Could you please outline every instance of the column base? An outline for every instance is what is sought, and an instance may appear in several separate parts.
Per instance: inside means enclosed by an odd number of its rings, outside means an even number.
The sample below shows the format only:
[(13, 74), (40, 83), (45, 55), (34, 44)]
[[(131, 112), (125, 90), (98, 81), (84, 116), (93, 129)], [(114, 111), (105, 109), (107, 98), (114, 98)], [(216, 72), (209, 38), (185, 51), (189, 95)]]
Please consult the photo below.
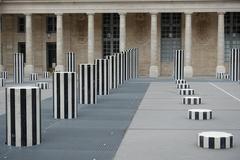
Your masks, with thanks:
[(6, 68), (2, 65), (0, 65), (0, 72), (4, 71), (5, 69)]
[(157, 66), (150, 66), (149, 77), (155, 78), (159, 77), (159, 67)]
[(192, 66), (184, 66), (184, 78), (192, 78), (193, 76), (193, 70)]
[(220, 66), (220, 65), (216, 67), (216, 73), (225, 73), (226, 71), (225, 66)]
[(24, 73), (25, 77), (27, 77), (32, 73), (34, 73), (34, 66), (32, 65), (25, 65), (24, 69)]
[(55, 71), (58, 72), (60, 71), (61, 72), (65, 71), (64, 70), (64, 66), (62, 65), (58, 65), (55, 67)]

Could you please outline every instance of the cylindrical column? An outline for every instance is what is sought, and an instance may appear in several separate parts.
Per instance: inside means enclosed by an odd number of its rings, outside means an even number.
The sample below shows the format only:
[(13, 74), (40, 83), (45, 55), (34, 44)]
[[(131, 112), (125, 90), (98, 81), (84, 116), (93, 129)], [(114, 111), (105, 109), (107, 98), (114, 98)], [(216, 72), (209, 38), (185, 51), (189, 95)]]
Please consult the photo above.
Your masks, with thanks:
[(80, 104), (96, 104), (97, 102), (96, 82), (95, 71), (95, 65), (91, 64), (80, 64), (79, 67), (79, 88)]
[(5, 85), (5, 79), (4, 78), (0, 78), (0, 87), (4, 87)]
[(49, 83), (47, 82), (38, 82), (34, 85), (42, 89), (49, 89)]
[(106, 56), (106, 59), (109, 59), (109, 71), (110, 69), (109, 74), (110, 78), (109, 76), (110, 82), (109, 81), (110, 89), (117, 88), (118, 86), (117, 79), (118, 75), (117, 77), (118, 74), (117, 69), (117, 59), (116, 55), (109, 55), (111, 56)]
[(151, 48), (150, 53), (151, 54), (150, 65), (150, 69), (149, 76), (152, 77), (158, 77), (159, 75), (158, 57), (158, 53), (157, 44), (158, 40), (157, 39), (158, 35), (157, 30), (157, 15), (159, 14), (155, 13), (151, 13), (151, 46), (150, 44)]
[(174, 55), (174, 80), (180, 80), (184, 79), (184, 50), (176, 50), (175, 54)]
[(86, 14), (88, 15), (88, 63), (93, 64), (94, 62), (94, 13), (90, 13)]
[(96, 79), (97, 95), (108, 95), (109, 93), (109, 88), (110, 90), (109, 83), (109, 60), (107, 59), (95, 59), (95, 65)]
[(125, 50), (126, 46), (126, 13), (122, 13), (124, 12), (120, 13), (119, 12), (120, 18), (120, 48), (119, 46), (120, 52)]
[(6, 79), (8, 78), (8, 72), (6, 71), (2, 71), (1, 74), (1, 78)]
[(230, 80), (235, 81), (236, 81), (240, 80), (240, 49), (232, 49), (231, 51), (230, 66)]
[(224, 73), (226, 72), (224, 64), (224, 36), (225, 32), (224, 34), (224, 12), (220, 12), (219, 14), (218, 12), (218, 31), (217, 48), (217, 62), (216, 73)]
[(6, 88), (6, 140), (6, 144), (9, 146), (19, 146), (17, 147), (26, 146), (31, 146), (36, 145), (41, 143), (41, 89), (38, 87), (32, 87), (28, 86), (26, 87), (10, 87)]
[(2, 57), (3, 57), (2, 52), (2, 37), (1, 39), (2, 35), (1, 37), (2, 33), (1, 30), (2, 32), (2, 27), (1, 29), (2, 25), (2, 16), (0, 13), (0, 20), (1, 18), (0, 25), (0, 71), (3, 71), (4, 69)]
[(24, 73), (23, 62), (24, 64), (23, 59), (23, 54), (21, 53), (15, 53), (14, 56), (14, 73), (13, 71), (14, 75), (14, 83), (23, 83)]
[(49, 72), (48, 71), (44, 71), (43, 73), (43, 77), (44, 79), (48, 79), (49, 77)]
[(38, 80), (38, 73), (31, 73), (29, 79), (30, 77), (30, 81), (34, 81)]
[(63, 54), (63, 43), (64, 45), (63, 40), (63, 15), (62, 13), (58, 13), (56, 14), (57, 18), (57, 29), (56, 33), (57, 49), (57, 62), (56, 60), (57, 66), (55, 67), (55, 71), (64, 71), (64, 67)]
[(192, 77), (193, 76), (192, 59), (192, 52), (191, 54), (192, 46), (192, 13), (190, 12), (186, 13), (185, 14), (185, 59), (184, 74), (186, 78)]
[(76, 70), (76, 65), (75, 60), (76, 62), (75, 58), (76, 60), (75, 53), (71, 52), (67, 52), (69, 53), (66, 53), (66, 59), (67, 71), (70, 72), (75, 72)]
[(77, 118), (77, 110), (76, 91), (76, 72), (54, 72), (53, 77), (53, 107), (54, 111), (53, 115), (55, 119), (70, 119)]

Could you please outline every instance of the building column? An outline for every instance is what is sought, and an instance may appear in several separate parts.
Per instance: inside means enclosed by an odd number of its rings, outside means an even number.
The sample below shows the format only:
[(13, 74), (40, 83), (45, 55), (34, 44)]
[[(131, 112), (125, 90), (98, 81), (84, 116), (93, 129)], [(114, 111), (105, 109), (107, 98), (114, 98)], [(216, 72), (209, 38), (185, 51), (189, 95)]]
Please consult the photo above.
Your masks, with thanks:
[(150, 44), (151, 48), (150, 52), (151, 56), (150, 61), (150, 66), (149, 77), (158, 77), (159, 75), (159, 70), (158, 59), (158, 55), (157, 51), (159, 50), (157, 48), (158, 44), (157, 46), (158, 39), (157, 41), (158, 36), (156, 35), (158, 35), (157, 30), (157, 17), (158, 13), (151, 13), (151, 46)]
[(57, 64), (55, 68), (55, 71), (64, 71), (64, 62), (63, 47), (64, 43), (63, 42), (63, 13), (58, 13), (56, 14), (57, 18), (57, 23), (56, 40), (57, 44), (56, 45), (57, 49), (57, 53), (56, 57), (57, 55), (56, 62)]
[(88, 15), (88, 63), (89, 63), (93, 64), (94, 62), (94, 57), (95, 59), (94, 54), (94, 13), (90, 13), (86, 14)]
[(0, 15), (0, 71), (4, 71), (4, 69), (2, 57), (3, 57), (2, 50), (2, 37), (1, 39), (2, 35), (1, 37), (2, 33), (2, 27), (1, 29), (2, 23), (2, 15)]
[(185, 61), (184, 72), (184, 76), (185, 78), (189, 78), (193, 76), (192, 60), (191, 56), (192, 58), (192, 52), (191, 54), (192, 46), (192, 13), (185, 13)]
[(218, 32), (217, 49), (217, 63), (216, 72), (218, 73), (222, 72), (225, 73), (226, 69), (225, 71), (224, 60), (224, 44), (225, 46), (224, 41), (224, 13), (222, 12), (220, 13), (218, 13)]
[(120, 49), (119, 47), (120, 52), (124, 51), (126, 48), (126, 13), (119, 13), (120, 17)]
[(25, 76), (29, 76), (30, 74), (34, 72), (33, 54), (32, 43), (32, 14), (26, 14), (26, 59), (25, 72)]

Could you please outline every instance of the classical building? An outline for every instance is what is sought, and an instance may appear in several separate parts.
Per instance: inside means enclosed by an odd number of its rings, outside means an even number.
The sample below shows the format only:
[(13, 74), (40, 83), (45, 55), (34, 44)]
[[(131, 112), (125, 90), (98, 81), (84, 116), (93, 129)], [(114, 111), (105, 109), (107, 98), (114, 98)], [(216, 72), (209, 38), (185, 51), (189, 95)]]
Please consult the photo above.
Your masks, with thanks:
[(0, 0), (1, 27), (0, 44), (1, 42), (0, 59), (0, 69), (9, 71), (11, 74), (13, 69), (13, 53), (18, 52), (24, 53), (25, 69), (26, 74), (33, 72), (41, 72), (47, 70), (53, 70), (54, 66), (58, 70), (63, 70), (65, 63), (65, 53), (69, 51), (75, 52), (77, 57), (77, 63), (93, 63), (94, 58), (100, 58), (110, 54), (122, 51), (127, 48), (139, 47), (139, 75), (154, 77), (172, 75), (172, 69), (173, 54), (176, 49), (185, 49), (185, 75), (189, 77), (196, 76), (213, 76), (216, 72), (223, 72), (228, 71), (229, 54), (232, 48), (240, 47), (240, 0)]

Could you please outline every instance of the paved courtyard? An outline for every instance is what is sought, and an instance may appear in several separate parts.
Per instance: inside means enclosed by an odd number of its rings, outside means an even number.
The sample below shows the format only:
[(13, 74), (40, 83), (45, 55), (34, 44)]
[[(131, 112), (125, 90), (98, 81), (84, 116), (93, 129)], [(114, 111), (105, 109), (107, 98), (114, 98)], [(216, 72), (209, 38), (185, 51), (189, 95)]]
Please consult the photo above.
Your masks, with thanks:
[[(216, 80), (212, 78), (190, 79), (188, 82), (198, 95), (202, 97), (203, 104), (195, 106), (185, 105), (181, 104), (181, 96), (177, 92), (176, 85), (172, 80), (163, 78), (157, 79), (140, 78), (128, 81), (118, 89), (112, 90), (110, 95), (99, 97), (97, 105), (79, 105), (78, 113), (79, 117), (75, 120), (54, 120), (52, 117), (52, 90), (43, 90), (42, 95), (42, 143), (38, 146), (23, 148), (9, 147), (5, 145), (5, 107), (4, 88), (0, 88), (0, 115), (0, 159), (27, 160), (37, 159), (38, 160), (47, 159), (66, 160), (64, 159), (79, 160), (164, 160), (200, 160), (204, 159), (213, 160), (236, 160), (240, 159), (240, 154), (239, 150), (240, 144), (240, 84), (227, 81)], [(203, 131), (226, 131), (234, 134), (234, 146), (232, 149), (220, 150), (213, 150), (197, 148), (197, 133)], [(213, 119), (205, 121), (196, 121), (187, 119), (187, 108), (204, 108), (213, 110)], [(27, 85), (34, 85), (34, 83), (28, 82)], [(9, 81), (7, 86), (13, 85)]]

